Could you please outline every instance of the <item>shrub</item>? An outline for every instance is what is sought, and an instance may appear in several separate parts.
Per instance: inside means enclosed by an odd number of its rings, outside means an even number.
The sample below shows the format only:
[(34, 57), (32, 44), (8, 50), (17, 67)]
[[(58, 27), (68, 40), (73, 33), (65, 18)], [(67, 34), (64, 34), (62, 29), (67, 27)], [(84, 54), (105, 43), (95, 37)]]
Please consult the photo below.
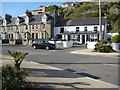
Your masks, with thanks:
[(16, 90), (17, 87), (18, 89), (19, 90), (21, 88), (26, 88), (32, 86), (28, 83), (30, 82), (25, 81), (24, 79), (27, 75), (28, 77), (28, 72), (24, 70), (19, 70), (19, 72), (16, 68), (9, 65), (4, 65), (6, 66), (2, 66), (2, 89), (5, 90), (11, 89), (12, 90)]
[(115, 43), (119, 43), (120, 41), (120, 34), (116, 35), (112, 37), (112, 42)]
[(114, 49), (113, 51), (112, 47), (108, 41), (104, 40), (102, 41), (98, 41), (100, 42), (96, 44), (94, 50), (96, 52), (102, 52), (107, 53), (114, 52)]
[(8, 52), (13, 58), (13, 63), (16, 69), (19, 70), (20, 70), (20, 66), (22, 62), (26, 55), (28, 55), (28, 53), (24, 53), (16, 51), (17, 52), (13, 52), (13, 53), (8, 50)]

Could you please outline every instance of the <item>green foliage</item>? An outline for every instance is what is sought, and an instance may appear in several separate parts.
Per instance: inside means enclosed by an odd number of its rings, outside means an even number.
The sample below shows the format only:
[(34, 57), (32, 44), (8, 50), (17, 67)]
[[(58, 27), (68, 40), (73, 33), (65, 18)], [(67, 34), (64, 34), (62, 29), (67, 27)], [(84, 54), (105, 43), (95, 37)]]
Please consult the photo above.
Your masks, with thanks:
[(14, 64), (16, 69), (19, 70), (20, 70), (20, 66), (22, 62), (26, 55), (28, 55), (28, 53), (24, 53), (16, 51), (17, 52), (13, 52), (13, 53), (8, 50), (8, 52), (13, 58), (13, 64)]
[(2, 90), (9, 90), (7, 89), (12, 90), (17, 90), (15, 89), (21, 90), (21, 88), (25, 88), (32, 87), (34, 86), (29, 82), (25, 81), (24, 77), (25, 78), (27, 75), (28, 77), (28, 72), (24, 70), (19, 70), (19, 72), (16, 68), (9, 65), (4, 65), (6, 66), (2, 66)]
[(54, 5), (50, 6), (46, 9), (46, 12), (56, 10), (58, 9), (58, 6)]
[(106, 41), (98, 41), (100, 42), (96, 44), (94, 50), (95, 52), (99, 52), (106, 53), (114, 52), (114, 49), (113, 51), (112, 47), (109, 42), (105, 40)]
[(119, 33), (120, 31), (120, 18), (116, 21), (118, 22), (115, 22), (112, 30), (110, 31), (113, 33)]
[(120, 43), (120, 34), (116, 35), (112, 37), (112, 42), (115, 43)]
[[(76, 5), (71, 8), (61, 8), (59, 7), (60, 8), (56, 11), (60, 14), (63, 15), (64, 19), (77, 19), (85, 17), (98, 17), (99, 15), (99, 7), (98, 3), (94, 2), (79, 2), (75, 4)], [(120, 32), (119, 26), (120, 26), (118, 18), (119, 20), (120, 18), (120, 13), (117, 12), (120, 10), (120, 1), (118, 2), (102, 2), (102, 15), (103, 17), (106, 16), (108, 20), (109, 26), (109, 30), (113, 30), (110, 32)], [(118, 11), (116, 9), (117, 7)]]

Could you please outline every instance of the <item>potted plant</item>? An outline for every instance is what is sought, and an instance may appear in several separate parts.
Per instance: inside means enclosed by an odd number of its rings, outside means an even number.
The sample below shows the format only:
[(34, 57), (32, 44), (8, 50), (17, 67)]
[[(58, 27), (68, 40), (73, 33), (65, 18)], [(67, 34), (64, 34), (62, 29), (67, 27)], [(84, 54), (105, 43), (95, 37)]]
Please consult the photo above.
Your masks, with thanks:
[(115, 51), (119, 51), (120, 49), (120, 34), (113, 36), (112, 39), (112, 46)]

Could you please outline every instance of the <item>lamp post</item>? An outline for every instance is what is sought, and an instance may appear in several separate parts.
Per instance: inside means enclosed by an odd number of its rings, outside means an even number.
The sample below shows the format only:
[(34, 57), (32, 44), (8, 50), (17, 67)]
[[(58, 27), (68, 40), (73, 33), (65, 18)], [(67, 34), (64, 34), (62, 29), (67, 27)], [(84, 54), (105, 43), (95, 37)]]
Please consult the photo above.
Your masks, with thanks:
[(99, 0), (99, 21), (100, 31), (99, 36), (99, 40), (102, 40), (102, 20), (101, 16), (102, 18), (101, 11), (101, 0)]

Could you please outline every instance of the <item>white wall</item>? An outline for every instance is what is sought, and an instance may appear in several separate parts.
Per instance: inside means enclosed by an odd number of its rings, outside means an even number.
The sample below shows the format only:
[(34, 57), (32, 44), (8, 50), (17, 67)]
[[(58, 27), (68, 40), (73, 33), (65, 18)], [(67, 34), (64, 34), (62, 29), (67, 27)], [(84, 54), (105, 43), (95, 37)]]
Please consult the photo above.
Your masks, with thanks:
[[(79, 27), (79, 31), (84, 31), (84, 27), (87, 27), (87, 31), (94, 31), (94, 27), (97, 26), (98, 27), (98, 31), (100, 31), (100, 29), (99, 25), (90, 25), (86, 26), (64, 26), (64, 31), (75, 32), (76, 32), (76, 27)], [(54, 27), (54, 37), (55, 35), (60, 33), (60, 28), (63, 28), (61, 27)], [(104, 31), (104, 25), (102, 25), (102, 31)]]

